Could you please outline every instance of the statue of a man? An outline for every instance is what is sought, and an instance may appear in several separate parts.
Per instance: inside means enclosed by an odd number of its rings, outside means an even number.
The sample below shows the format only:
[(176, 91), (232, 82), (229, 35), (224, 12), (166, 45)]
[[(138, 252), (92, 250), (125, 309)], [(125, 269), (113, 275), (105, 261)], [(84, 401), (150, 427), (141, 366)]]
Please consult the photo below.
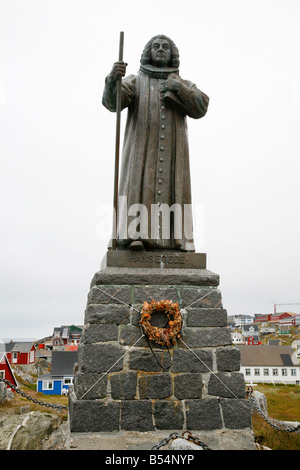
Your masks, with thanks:
[[(209, 98), (190, 82), (182, 79), (179, 75), (179, 52), (173, 41), (164, 35), (159, 35), (154, 37), (147, 43), (141, 56), (140, 69), (137, 75), (129, 75), (122, 80), (121, 109), (128, 108), (128, 113), (124, 139), (119, 191), (119, 201), (120, 211), (118, 223), (117, 242), (117, 250), (137, 249), (152, 250), (195, 251), (192, 230), (191, 195), (189, 156), (186, 121), (186, 116), (197, 119), (202, 117), (206, 114)], [(113, 66), (111, 73), (106, 77), (102, 103), (109, 111), (116, 111), (117, 79), (126, 75), (126, 63), (117, 61)]]

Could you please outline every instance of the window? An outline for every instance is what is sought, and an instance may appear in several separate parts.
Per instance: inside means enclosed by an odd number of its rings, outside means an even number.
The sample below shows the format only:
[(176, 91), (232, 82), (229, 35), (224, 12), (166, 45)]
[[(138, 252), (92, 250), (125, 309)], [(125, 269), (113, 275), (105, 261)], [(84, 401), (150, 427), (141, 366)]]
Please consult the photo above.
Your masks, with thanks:
[(274, 369), (273, 370), (273, 376), (278, 376), (278, 369), (276, 368)]
[(263, 370), (263, 375), (265, 376), (269, 376), (269, 370), (270, 369), (266, 368), (264, 369)]
[(6, 371), (2, 370), (0, 372), (0, 378), (5, 378), (5, 372)]
[(246, 368), (245, 370), (245, 374), (246, 376), (250, 376), (251, 374), (251, 369)]
[(291, 371), (291, 376), (296, 376), (297, 375), (296, 370), (297, 369), (292, 368)]
[(288, 369), (284, 368), (282, 370), (282, 376), (287, 376), (287, 370)]
[(73, 383), (73, 378), (69, 377), (65, 377), (64, 380), (64, 385), (72, 385)]
[(254, 375), (256, 376), (260, 376), (260, 369), (256, 368), (254, 370)]
[(47, 381), (43, 381), (43, 390), (53, 390), (53, 381), (51, 380)]

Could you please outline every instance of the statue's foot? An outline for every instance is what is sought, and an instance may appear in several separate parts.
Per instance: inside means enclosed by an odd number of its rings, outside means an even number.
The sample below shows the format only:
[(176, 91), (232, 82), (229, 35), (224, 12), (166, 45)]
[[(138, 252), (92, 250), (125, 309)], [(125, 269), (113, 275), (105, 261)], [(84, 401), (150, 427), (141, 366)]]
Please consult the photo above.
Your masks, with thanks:
[(128, 248), (130, 249), (128, 250), (141, 251), (139, 250), (144, 250), (144, 246), (142, 242), (143, 241), (136, 240), (138, 241), (135, 241), (131, 242), (131, 243)]

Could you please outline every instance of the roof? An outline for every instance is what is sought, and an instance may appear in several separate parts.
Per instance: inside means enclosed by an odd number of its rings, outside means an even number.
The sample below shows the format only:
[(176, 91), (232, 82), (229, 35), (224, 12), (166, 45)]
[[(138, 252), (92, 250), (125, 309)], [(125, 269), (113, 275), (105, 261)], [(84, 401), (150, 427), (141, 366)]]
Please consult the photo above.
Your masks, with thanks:
[(51, 358), (52, 354), (52, 351), (47, 350), (49, 349), (42, 348), (44, 349), (38, 349), (36, 352), (36, 357), (37, 359), (47, 357)]
[(8, 343), (5, 343), (5, 346), (6, 352), (15, 352), (26, 353), (30, 352), (31, 349), (34, 344), (33, 342), (14, 342), (12, 341)]
[(258, 325), (256, 324), (246, 324), (248, 325), (243, 325), (243, 330), (245, 331), (254, 330), (258, 331)]
[(69, 326), (71, 332), (75, 331), (79, 331), (81, 332), (83, 328), (82, 326), (71, 325), (70, 328)]
[(74, 365), (78, 360), (78, 351), (52, 351), (52, 355), (51, 374), (53, 376), (58, 376), (73, 375), (73, 371)]
[(13, 371), (7, 358), (6, 353), (0, 353), (0, 364), (6, 364), (10, 371), (12, 377), (14, 381), (16, 386), (18, 386), (18, 384)]
[(299, 368), (299, 363), (294, 363), (292, 357), (294, 353), (293, 349), (289, 346), (267, 345), (251, 346), (241, 345), (237, 345), (241, 353), (241, 366), (276, 366), (280, 367), (293, 366), (298, 366)]
[(70, 332), (81, 332), (83, 328), (83, 326), (79, 325), (62, 325), (59, 327), (54, 327), (54, 333), (57, 332), (61, 333), (64, 337), (66, 337), (68, 336)]

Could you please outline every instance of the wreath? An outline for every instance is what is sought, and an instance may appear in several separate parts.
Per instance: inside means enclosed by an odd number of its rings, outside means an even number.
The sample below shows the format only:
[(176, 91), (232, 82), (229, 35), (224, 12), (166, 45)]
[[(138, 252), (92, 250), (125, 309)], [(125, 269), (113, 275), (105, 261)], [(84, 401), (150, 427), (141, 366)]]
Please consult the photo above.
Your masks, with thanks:
[[(182, 326), (182, 318), (177, 303), (173, 303), (169, 300), (162, 300), (156, 303), (154, 300), (149, 304), (144, 302), (141, 313), (140, 325), (148, 340), (153, 341), (160, 345), (168, 347), (176, 344), (176, 338), (179, 338)], [(151, 315), (156, 312), (164, 312), (168, 319), (168, 327), (162, 328), (151, 325)]]

